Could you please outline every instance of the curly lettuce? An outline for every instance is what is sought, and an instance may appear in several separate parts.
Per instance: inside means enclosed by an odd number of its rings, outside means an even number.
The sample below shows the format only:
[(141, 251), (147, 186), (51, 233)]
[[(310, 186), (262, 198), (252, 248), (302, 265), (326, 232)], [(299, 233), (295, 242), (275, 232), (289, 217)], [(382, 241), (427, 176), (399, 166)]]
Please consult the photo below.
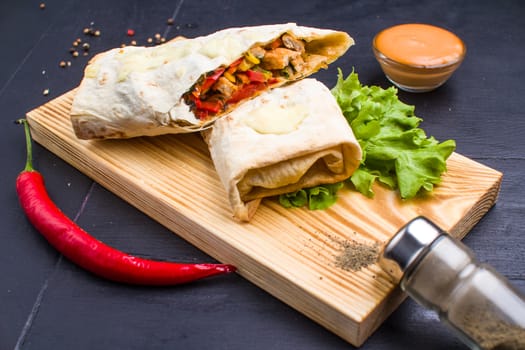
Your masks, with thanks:
[[(435, 186), (441, 182), (441, 174), (446, 171), (446, 161), (456, 148), (455, 140), (440, 142), (433, 137), (428, 137), (423, 129), (419, 128), (422, 119), (414, 115), (415, 107), (399, 101), (396, 87), (385, 89), (378, 86), (366, 86), (361, 84), (355, 71), (345, 79), (340, 69), (337, 82), (332, 92), (355, 135), (363, 151), (363, 156), (360, 166), (346, 182), (351, 183), (356, 190), (368, 197), (374, 197), (373, 186), (376, 181), (393, 190), (398, 190), (402, 199), (410, 199), (425, 191), (430, 193)], [(279, 196), (280, 203), (286, 207), (299, 207), (307, 205), (311, 209), (325, 209), (336, 202), (337, 192), (343, 185), (341, 183), (334, 185), (323, 185)]]

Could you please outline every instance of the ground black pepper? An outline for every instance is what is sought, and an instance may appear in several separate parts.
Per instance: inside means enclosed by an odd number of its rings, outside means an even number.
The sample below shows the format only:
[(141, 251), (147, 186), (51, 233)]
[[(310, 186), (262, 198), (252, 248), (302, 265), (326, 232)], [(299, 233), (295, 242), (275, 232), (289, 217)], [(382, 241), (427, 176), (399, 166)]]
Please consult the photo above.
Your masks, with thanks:
[(511, 325), (493, 317), (494, 312), (489, 312), (491, 305), (485, 305), (484, 309), (475, 304), (476, 300), (473, 300), (473, 304), (471, 309), (466, 311), (463, 319), (464, 329), (483, 349), (492, 350), (521, 350), (525, 349), (525, 329), (515, 325)]
[(342, 242), (343, 251), (335, 258), (336, 266), (347, 271), (357, 271), (377, 262), (380, 250), (378, 243), (368, 244), (358, 242), (354, 240), (346, 240)]

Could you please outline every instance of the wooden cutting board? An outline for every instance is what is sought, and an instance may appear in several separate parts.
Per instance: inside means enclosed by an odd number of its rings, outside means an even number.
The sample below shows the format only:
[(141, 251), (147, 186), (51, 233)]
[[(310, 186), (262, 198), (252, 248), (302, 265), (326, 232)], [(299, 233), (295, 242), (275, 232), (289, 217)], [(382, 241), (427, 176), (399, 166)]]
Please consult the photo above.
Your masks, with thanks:
[(359, 347), (400, 303), (405, 297), (376, 263), (357, 271), (345, 270), (337, 262), (348, 242), (354, 241), (368, 245), (385, 242), (409, 220), (419, 215), (425, 215), (453, 235), (462, 238), (496, 202), (502, 178), (501, 173), (455, 153), (448, 159), (448, 171), (432, 195), (422, 199), (401, 201), (396, 193), (377, 186), (375, 198), (369, 199), (350, 189), (343, 190), (337, 203), (328, 210), (284, 209), (273, 199), (265, 199), (251, 223), (239, 223), (232, 219), (225, 192), (214, 169), (205, 144), (198, 134), (173, 135), (125, 140), (87, 141), (77, 139), (74, 135), (68, 115), (74, 93), (71, 91), (29, 112), (27, 116), (35, 140), (93, 179), (219, 261), (236, 265), (241, 275), (354, 345)]

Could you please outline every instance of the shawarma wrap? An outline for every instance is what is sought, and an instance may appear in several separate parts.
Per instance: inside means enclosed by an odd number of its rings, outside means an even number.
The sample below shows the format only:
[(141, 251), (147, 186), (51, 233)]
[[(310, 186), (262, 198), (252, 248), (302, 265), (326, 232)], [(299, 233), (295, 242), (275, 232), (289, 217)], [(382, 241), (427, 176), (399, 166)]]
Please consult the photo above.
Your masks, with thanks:
[(82, 81), (76, 92), (70, 114), (75, 135), (81, 139), (124, 138), (199, 131), (209, 126), (218, 118), (262, 92), (308, 76), (331, 63), (347, 51), (354, 41), (347, 33), (331, 30), (305, 27), (291, 23), (227, 29), (205, 36), (189, 39), (173, 40), (158, 46), (150, 47), (129, 46), (110, 50), (97, 55), (87, 64)]
[(242, 221), (249, 221), (254, 214), (262, 198), (290, 192), (318, 185), (338, 182), (348, 178), (360, 164), (361, 156), (361, 149), (349, 125), (328, 88), (316, 79), (305, 79), (287, 86), (267, 91), (240, 106), (227, 115), (217, 120), (212, 128), (202, 132), (207, 143), (215, 168), (226, 191), (235, 218)]

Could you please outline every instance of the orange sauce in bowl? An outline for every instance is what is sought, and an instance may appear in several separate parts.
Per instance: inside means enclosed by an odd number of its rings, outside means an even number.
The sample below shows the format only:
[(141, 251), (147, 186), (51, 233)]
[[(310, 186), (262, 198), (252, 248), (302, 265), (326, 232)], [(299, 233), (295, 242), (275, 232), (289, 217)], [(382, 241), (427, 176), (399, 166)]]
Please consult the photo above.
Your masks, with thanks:
[(381, 31), (374, 39), (374, 45), (377, 50), (390, 59), (399, 63), (416, 66), (427, 67), (437, 67), (450, 64), (462, 59), (465, 53), (465, 45), (456, 35), (442, 28), (426, 24), (401, 24)]

